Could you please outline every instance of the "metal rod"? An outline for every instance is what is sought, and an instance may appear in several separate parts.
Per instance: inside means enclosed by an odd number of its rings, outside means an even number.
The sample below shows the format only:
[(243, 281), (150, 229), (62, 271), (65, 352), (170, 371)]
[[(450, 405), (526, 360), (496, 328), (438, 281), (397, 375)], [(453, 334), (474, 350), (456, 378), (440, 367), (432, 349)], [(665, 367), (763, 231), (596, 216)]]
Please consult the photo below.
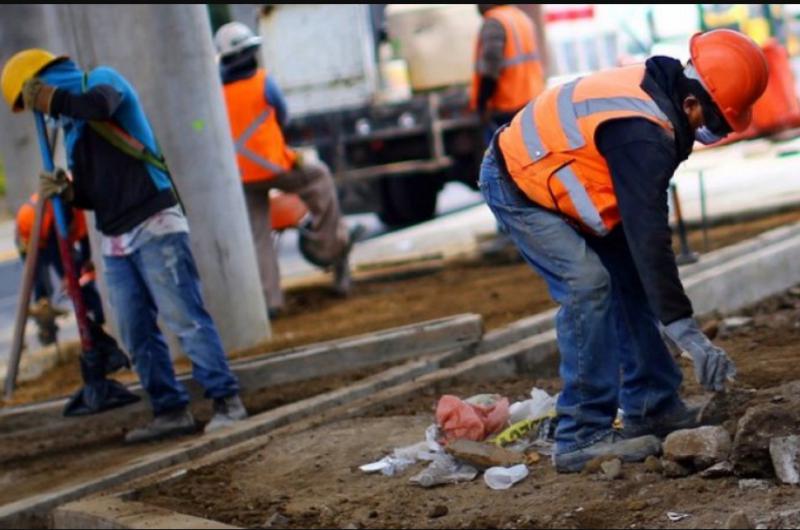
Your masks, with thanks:
[(701, 220), (704, 244), (704, 252), (709, 252), (710, 250), (709, 231), (707, 214), (706, 203), (706, 195), (705, 191), (703, 170), (699, 170), (699, 175), (700, 196), (701, 204)]
[[(35, 206), (34, 223), (26, 251), (26, 256), (17, 308), (14, 331), (7, 369), (4, 391), (5, 399), (11, 399), (15, 388), (22, 352), (27, 322), (29, 315), (29, 306), (39, 254), (40, 235), (44, 213), (47, 201), (40, 197)], [(50, 148), (53, 153), (57, 145), (58, 129), (55, 129), (50, 144)]]

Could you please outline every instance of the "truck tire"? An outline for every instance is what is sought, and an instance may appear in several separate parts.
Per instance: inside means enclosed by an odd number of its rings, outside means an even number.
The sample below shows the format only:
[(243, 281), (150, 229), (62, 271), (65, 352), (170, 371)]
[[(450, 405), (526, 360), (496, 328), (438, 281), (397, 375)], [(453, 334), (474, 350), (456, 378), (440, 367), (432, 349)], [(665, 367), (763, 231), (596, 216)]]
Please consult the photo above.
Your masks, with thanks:
[(408, 226), (433, 219), (436, 213), (436, 207), (438, 194), (442, 187), (442, 177), (437, 174), (412, 174), (414, 175), (385, 177), (380, 180), (380, 191), (381, 207), (377, 213), (380, 220), (389, 227), (396, 228)]

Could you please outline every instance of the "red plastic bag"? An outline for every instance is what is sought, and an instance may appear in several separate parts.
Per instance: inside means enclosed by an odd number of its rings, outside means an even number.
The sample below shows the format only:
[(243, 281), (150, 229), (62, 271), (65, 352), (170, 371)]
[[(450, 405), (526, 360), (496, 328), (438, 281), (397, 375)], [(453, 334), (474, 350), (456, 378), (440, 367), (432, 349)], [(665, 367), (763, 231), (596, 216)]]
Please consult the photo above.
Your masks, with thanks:
[(474, 441), (482, 441), (491, 435), (503, 429), (509, 420), (509, 402), (507, 398), (499, 398), (493, 405), (487, 406), (468, 403), (453, 395), (445, 395), (440, 398), (436, 412), (436, 420), (445, 437), (445, 443), (457, 439), (464, 439)]

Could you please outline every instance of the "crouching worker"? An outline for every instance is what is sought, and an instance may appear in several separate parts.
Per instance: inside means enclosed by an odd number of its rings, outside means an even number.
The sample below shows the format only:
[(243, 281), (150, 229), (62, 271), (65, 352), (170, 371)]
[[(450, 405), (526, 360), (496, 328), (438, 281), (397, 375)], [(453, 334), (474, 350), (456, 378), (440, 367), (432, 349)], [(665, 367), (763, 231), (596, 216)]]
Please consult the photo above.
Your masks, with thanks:
[(185, 388), (177, 381), (166, 342), (157, 324), (158, 315), (176, 335), (192, 363), (194, 378), (204, 387), (206, 397), (213, 400), (214, 416), (204, 430), (211, 432), (248, 416), (239, 397), (239, 387), (225, 357), (218, 331), (204, 306), (197, 269), (189, 245), (188, 226), (152, 130), (135, 91), (128, 81), (111, 68), (102, 66), (85, 73), (67, 57), (57, 57), (44, 50), (28, 49), (10, 58), (2, 72), (2, 88), (5, 99), (14, 111), (38, 111), (57, 119), (63, 128), (69, 167), (75, 181), (69, 181), (63, 169), (41, 175), (46, 187), (76, 207), (93, 211), (102, 237), (102, 252), (111, 305), (114, 307), (122, 340), (129, 351), (142, 384), (149, 396), (154, 414), (151, 424), (127, 433), (127, 442), (138, 442), (194, 432), (197, 424), (188, 409), (189, 397)]
[[(766, 88), (768, 67), (760, 47), (743, 34), (725, 29), (695, 35), (690, 42), (691, 60), (686, 64), (668, 57), (652, 57), (645, 64), (602, 71), (547, 90), (498, 131), (484, 158), (479, 184), (489, 207), (529, 264), (546, 279), (552, 298), (560, 304), (556, 326), (564, 387), (557, 404), (558, 422), (554, 463), (559, 472), (579, 472), (594, 456), (615, 455), (626, 461), (639, 461), (660, 451), (660, 439), (672, 431), (696, 426), (697, 410), (689, 410), (678, 395), (682, 375), (659, 332), (659, 320), (668, 338), (693, 357), (696, 377), (706, 389), (718, 391), (736, 374), (733, 361), (701, 332), (677, 272), (668, 219), (668, 184), (679, 164), (691, 154), (695, 140), (709, 145), (732, 131), (744, 131), (751, 119), (751, 107)], [(624, 429), (620, 432), (611, 429), (619, 406), (624, 410)]]

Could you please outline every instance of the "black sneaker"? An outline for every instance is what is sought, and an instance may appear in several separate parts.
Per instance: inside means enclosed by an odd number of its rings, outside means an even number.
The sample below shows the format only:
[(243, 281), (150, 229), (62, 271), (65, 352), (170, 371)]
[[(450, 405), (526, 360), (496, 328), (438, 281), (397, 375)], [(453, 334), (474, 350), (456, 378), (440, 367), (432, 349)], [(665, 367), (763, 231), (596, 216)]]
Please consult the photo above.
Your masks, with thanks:
[(661, 451), (661, 442), (656, 436), (646, 436), (630, 439), (623, 439), (618, 432), (612, 432), (592, 445), (587, 447), (566, 453), (554, 453), (553, 460), (558, 473), (576, 473), (582, 471), (586, 464), (597, 457), (612, 456), (617, 457), (624, 462), (642, 462), (649, 456), (659, 455)]
[(624, 438), (630, 439), (648, 435), (653, 435), (663, 439), (671, 433), (678, 430), (698, 428), (701, 424), (699, 420), (700, 407), (687, 407), (682, 400), (676, 405), (659, 414), (641, 419), (627, 416), (623, 418), (623, 427), (620, 434)]
[(157, 416), (145, 427), (135, 429), (129, 432), (125, 437), (125, 442), (132, 444), (159, 440), (170, 437), (196, 433), (197, 427), (195, 421), (191, 413), (186, 408), (178, 411), (172, 412)]

